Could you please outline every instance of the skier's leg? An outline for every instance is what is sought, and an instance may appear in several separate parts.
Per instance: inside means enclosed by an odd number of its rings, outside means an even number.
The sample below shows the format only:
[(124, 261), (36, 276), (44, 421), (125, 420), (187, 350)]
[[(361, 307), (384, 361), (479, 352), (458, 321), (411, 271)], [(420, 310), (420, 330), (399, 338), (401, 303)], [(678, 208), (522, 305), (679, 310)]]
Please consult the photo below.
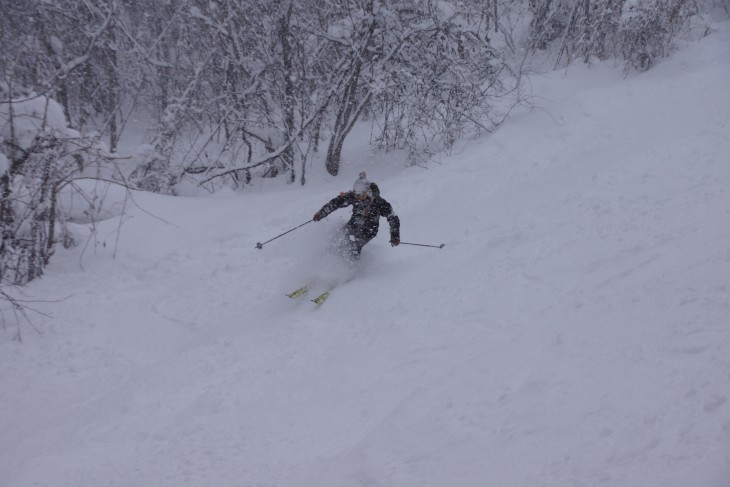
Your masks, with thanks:
[(353, 243), (353, 250), (352, 252), (353, 260), (358, 260), (360, 257), (362, 249), (371, 239), (364, 236), (361, 233), (357, 235), (356, 234)]
[(348, 234), (347, 237), (347, 242), (345, 250), (343, 254), (349, 261), (353, 262), (358, 260), (360, 256), (362, 245), (360, 241), (355, 234)]
[(355, 237), (354, 232), (350, 225), (345, 225), (340, 231), (335, 240), (334, 245), (334, 251), (343, 257), (350, 258), (354, 252), (355, 246)]

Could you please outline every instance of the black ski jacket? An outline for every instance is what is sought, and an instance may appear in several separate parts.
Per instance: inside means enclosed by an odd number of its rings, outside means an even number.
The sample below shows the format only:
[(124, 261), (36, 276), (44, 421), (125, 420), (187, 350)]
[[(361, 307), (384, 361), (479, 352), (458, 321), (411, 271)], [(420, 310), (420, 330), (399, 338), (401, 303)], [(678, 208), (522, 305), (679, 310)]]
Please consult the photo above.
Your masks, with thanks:
[(398, 216), (394, 212), (391, 204), (381, 197), (375, 183), (371, 183), (373, 198), (361, 200), (352, 192), (342, 193), (324, 205), (319, 212), (323, 218), (339, 208), (343, 208), (352, 205), (352, 216), (346, 225), (361, 238), (369, 240), (375, 237), (378, 232), (380, 217), (385, 217), (390, 225), (390, 240), (400, 240), (399, 231), (400, 224)]

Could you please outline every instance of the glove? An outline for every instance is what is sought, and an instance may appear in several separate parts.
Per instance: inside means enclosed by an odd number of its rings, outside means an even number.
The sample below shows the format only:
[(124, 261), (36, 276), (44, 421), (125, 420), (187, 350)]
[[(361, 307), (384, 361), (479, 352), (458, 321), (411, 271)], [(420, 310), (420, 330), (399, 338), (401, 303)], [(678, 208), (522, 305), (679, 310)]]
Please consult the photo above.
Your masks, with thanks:
[(322, 216), (320, 212), (318, 212), (313, 216), (313, 220), (316, 222), (320, 221), (322, 218)]
[(397, 238), (392, 238), (390, 242), (392, 247), (398, 246), (400, 244), (400, 240)]

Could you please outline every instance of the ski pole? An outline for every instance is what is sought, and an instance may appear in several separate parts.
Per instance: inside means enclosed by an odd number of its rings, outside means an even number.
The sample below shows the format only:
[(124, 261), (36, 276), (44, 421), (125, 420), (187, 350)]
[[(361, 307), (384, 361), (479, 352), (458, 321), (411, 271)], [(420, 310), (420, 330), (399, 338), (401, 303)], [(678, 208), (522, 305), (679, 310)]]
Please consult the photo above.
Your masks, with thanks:
[(262, 249), (263, 245), (264, 245), (289, 233), (315, 220), (310, 220), (289, 230), (263, 243), (257, 243), (256, 246), (257, 249)]
[(400, 242), (400, 245), (408, 245), (419, 246), (437, 248), (442, 248), (445, 246), (445, 242), (439, 245), (432, 245), (416, 243)]

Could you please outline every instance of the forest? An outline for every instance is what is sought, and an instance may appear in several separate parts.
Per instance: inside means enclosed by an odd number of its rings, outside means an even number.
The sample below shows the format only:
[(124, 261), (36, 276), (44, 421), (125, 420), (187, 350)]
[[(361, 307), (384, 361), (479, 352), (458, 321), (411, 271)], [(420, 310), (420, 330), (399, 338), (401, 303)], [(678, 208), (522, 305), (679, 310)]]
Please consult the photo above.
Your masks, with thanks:
[[(710, 10), (729, 12), (728, 1), (656, 0), (163, 0), (0, 0), (0, 267), (0, 282), (19, 285), (41, 276), (57, 245), (74, 245), (65, 225), (68, 217), (58, 195), (88, 180), (112, 182), (125, 188), (174, 195), (183, 180), (212, 192), (224, 187), (242, 190), (256, 178), (280, 178), (291, 184), (306, 185), (308, 168), (322, 164), (333, 177), (338, 174), (347, 137), (358, 123), (370, 123), (372, 148), (385, 151), (403, 150), (405, 165), (427, 165), (433, 155), (451, 149), (458, 140), (495, 131), (517, 105), (532, 103), (525, 82), (533, 72), (613, 60), (625, 72), (647, 70), (671, 51), (678, 37), (702, 37), (702, 15)], [(119, 150), (119, 143), (132, 125), (145, 124), (145, 141), (133, 156)], [(98, 196), (88, 195), (89, 213), (93, 215)]]

